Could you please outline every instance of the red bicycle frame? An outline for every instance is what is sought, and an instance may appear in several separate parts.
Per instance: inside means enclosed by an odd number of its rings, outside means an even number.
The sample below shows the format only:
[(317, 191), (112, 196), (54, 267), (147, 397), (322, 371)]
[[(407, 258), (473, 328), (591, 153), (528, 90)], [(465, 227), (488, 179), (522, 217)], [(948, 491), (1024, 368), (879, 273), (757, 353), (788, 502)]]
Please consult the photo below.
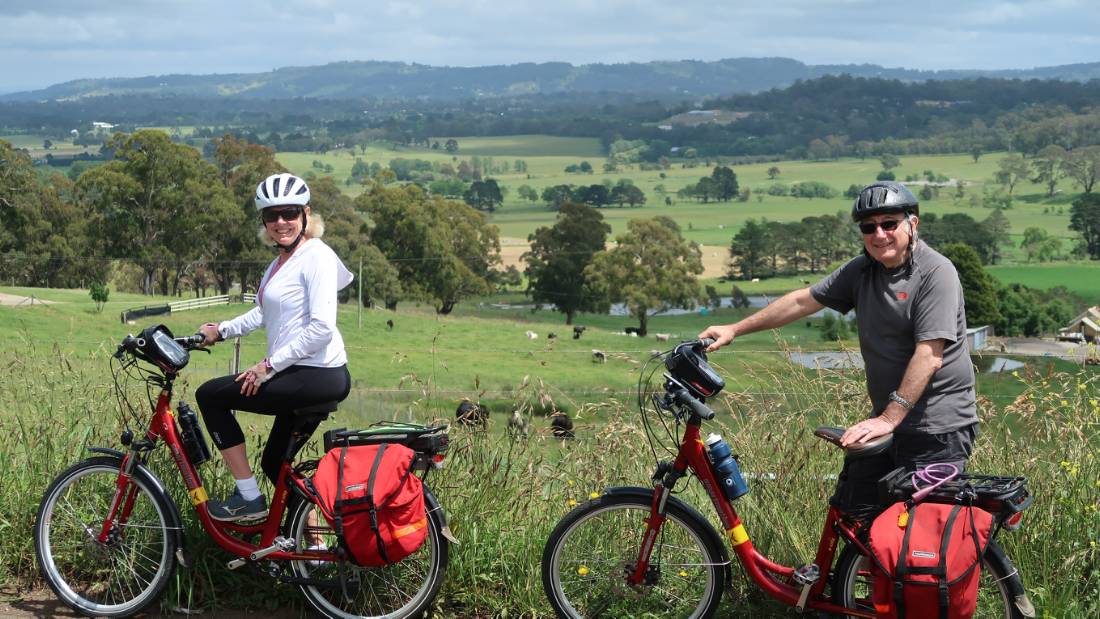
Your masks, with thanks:
[[(119, 531), (118, 524), (126, 521), (132, 508), (137, 489), (132, 480), (133, 468), (144, 452), (153, 448), (158, 440), (163, 440), (168, 446), (182, 477), (191, 501), (207, 534), (223, 549), (243, 559), (336, 561), (338, 556), (332, 551), (290, 552), (274, 548), (289, 497), (290, 483), (301, 484), (300, 476), (292, 470), (289, 462), (282, 462), (268, 516), (264, 521), (248, 524), (218, 521), (212, 518), (207, 503), (209, 498), (199, 473), (188, 457), (179, 433), (170, 404), (172, 389), (172, 376), (168, 376), (158, 397), (154, 412), (143, 442), (133, 441), (130, 449), (123, 457), (115, 494), (98, 536), (99, 542), (106, 542), (112, 531)], [(259, 536), (258, 544), (251, 544), (231, 534), (246, 536)], [(258, 551), (265, 551), (261, 556), (255, 556)]]
[[(636, 566), (627, 581), (634, 585), (643, 585), (654, 543), (665, 520), (665, 506), (675, 480), (686, 475), (689, 468), (702, 483), (717, 512), (722, 525), (740, 562), (751, 579), (771, 597), (789, 606), (798, 606), (803, 588), (791, 582), (796, 569), (773, 562), (755, 548), (731, 501), (726, 499), (710, 466), (700, 435), (700, 420), (692, 417), (688, 422), (670, 476), (672, 483), (667, 488), (663, 479), (656, 483), (646, 530)], [(864, 553), (869, 552), (858, 539), (855, 529), (844, 521), (835, 507), (830, 506), (818, 546), (815, 561), (822, 571), (822, 575), (810, 587), (804, 608), (817, 611), (873, 619), (875, 613), (836, 605), (823, 594), (835, 554), (838, 540), (842, 537), (849, 543), (856, 544)]]

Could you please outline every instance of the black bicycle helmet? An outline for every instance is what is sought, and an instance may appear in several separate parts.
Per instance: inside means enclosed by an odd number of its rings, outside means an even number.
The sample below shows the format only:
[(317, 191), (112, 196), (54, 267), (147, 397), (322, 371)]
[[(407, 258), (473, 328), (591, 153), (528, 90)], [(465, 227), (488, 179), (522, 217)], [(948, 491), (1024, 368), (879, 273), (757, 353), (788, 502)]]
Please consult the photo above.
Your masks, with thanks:
[(895, 213), (902, 213), (919, 215), (919, 205), (918, 201), (911, 191), (902, 184), (894, 182), (877, 182), (863, 188), (855, 200), (852, 209), (852, 221), (858, 221), (873, 215)]

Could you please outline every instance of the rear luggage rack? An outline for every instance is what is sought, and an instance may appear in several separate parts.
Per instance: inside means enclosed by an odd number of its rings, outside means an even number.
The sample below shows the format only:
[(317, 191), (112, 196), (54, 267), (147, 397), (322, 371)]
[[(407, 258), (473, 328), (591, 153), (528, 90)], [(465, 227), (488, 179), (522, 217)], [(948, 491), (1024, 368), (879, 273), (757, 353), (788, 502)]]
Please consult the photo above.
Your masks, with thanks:
[[(924, 498), (924, 502), (972, 505), (1004, 518), (1023, 511), (1029, 507), (1033, 499), (1027, 488), (1027, 478), (1022, 476), (1010, 477), (963, 473), (954, 479), (941, 485)], [(879, 494), (884, 504), (908, 500), (916, 490), (913, 485), (912, 474), (903, 468), (897, 468), (879, 481)]]
[(447, 451), (449, 443), (446, 424), (427, 426), (394, 422), (381, 422), (361, 430), (348, 430), (343, 428), (326, 431), (323, 436), (324, 450), (327, 452), (335, 448), (346, 446), (373, 445), (386, 443), (403, 445), (418, 453), (432, 455)]

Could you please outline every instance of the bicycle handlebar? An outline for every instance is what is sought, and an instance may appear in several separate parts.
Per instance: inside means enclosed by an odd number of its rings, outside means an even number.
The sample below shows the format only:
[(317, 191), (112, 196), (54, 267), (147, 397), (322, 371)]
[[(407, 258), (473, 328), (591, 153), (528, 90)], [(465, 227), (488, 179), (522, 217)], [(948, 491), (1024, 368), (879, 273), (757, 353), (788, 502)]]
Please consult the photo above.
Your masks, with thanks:
[(673, 396), (677, 402), (689, 408), (699, 417), (704, 420), (710, 420), (714, 418), (715, 412), (704, 403), (696, 398), (686, 389), (681, 387), (673, 391)]
[(195, 334), (188, 336), (174, 338), (177, 343), (178, 343), (186, 349), (191, 350), (198, 348), (202, 348), (201, 344), (205, 341), (205, 336), (201, 333), (195, 333)]

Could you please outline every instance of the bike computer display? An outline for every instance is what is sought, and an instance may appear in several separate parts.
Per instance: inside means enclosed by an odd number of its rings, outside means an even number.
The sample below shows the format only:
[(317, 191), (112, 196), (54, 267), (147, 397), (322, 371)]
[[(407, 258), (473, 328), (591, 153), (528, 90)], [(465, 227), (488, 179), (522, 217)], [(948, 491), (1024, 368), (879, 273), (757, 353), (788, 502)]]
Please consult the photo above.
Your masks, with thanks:
[(724, 381), (709, 365), (701, 343), (697, 341), (680, 343), (665, 360), (665, 365), (672, 375), (687, 387), (696, 397), (704, 398), (714, 396), (724, 388)]

